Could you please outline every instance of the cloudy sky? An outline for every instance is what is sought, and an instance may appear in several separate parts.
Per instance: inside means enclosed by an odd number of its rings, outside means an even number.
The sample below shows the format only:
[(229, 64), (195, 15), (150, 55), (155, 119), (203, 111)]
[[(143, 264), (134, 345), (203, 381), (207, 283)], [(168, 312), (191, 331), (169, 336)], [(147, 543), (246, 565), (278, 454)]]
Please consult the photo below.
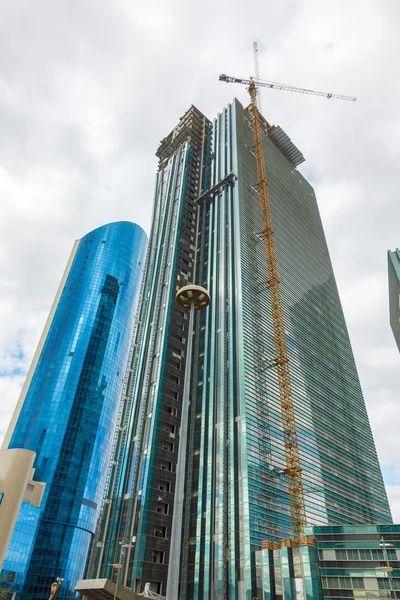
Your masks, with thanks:
[(395, 520), (400, 523), (400, 438), (398, 434), (400, 374), (400, 358), (389, 326), (386, 251), (400, 245), (400, 220), (398, 170), (400, 151), (399, 79), (398, 74), (400, 7), (398, 0), (204, 0), (200, 3), (186, 0), (1, 0), (0, 46), (0, 440), (6, 428), (74, 240), (103, 223), (121, 219), (134, 220), (149, 231), (157, 145), (192, 102), (211, 119), (234, 95), (247, 104), (246, 88), (217, 82), (220, 72), (246, 77), (252, 73), (252, 41), (259, 40), (261, 77), (298, 86), (358, 96), (357, 103), (328, 101), (318, 98), (268, 90), (263, 93), (263, 111), (269, 122), (281, 125), (306, 156), (302, 171), (315, 186), (357, 363)]

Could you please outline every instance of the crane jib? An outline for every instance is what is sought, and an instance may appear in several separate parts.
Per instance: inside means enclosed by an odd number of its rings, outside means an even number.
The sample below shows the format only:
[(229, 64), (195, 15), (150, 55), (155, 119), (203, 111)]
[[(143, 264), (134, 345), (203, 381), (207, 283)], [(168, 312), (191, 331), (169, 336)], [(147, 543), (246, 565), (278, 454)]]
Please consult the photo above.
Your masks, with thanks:
[(330, 99), (334, 99), (350, 101), (356, 101), (356, 97), (342, 95), (325, 92), (317, 91), (305, 88), (302, 88), (285, 84), (281, 84), (277, 82), (262, 80), (254, 78), (240, 78), (229, 76), (225, 74), (221, 74), (218, 79), (227, 83), (238, 83), (246, 85), (254, 84), (258, 87), (266, 87), (272, 89), (277, 89), (283, 91), (287, 91), (323, 97)]

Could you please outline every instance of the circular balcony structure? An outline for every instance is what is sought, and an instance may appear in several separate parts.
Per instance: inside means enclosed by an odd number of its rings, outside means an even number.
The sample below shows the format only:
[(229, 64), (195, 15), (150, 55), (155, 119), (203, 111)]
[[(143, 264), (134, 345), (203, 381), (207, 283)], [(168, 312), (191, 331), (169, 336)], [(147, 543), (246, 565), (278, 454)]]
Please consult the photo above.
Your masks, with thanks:
[(210, 296), (207, 291), (207, 290), (200, 286), (192, 284), (180, 288), (176, 295), (176, 301), (182, 308), (187, 309), (191, 309), (193, 305), (195, 310), (200, 310), (206, 308), (210, 302)]

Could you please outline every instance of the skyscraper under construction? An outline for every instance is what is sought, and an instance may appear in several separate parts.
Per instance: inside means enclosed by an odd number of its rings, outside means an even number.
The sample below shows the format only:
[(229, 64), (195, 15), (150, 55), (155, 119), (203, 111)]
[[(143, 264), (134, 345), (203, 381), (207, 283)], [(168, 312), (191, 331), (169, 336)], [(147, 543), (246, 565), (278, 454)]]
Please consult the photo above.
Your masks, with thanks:
[[(264, 540), (277, 541), (292, 535), (277, 373), (273, 363), (275, 354), (252, 125), (250, 111), (235, 100), (211, 122), (192, 106), (158, 148), (159, 167), (156, 181), (153, 219), (139, 313), (132, 349), (129, 381), (121, 402), (121, 421), (115, 440), (106, 498), (91, 563), (91, 577), (112, 577), (111, 564), (121, 564), (120, 582), (141, 593), (147, 583), (153, 592), (165, 595), (172, 576), (179, 572), (179, 600), (221, 599), (250, 600), (258, 595), (257, 554)], [(391, 516), (313, 188), (296, 168), (305, 158), (282, 129), (261, 119), (263, 144), (276, 249), (308, 525), (390, 523)], [(176, 291), (191, 282), (205, 287), (211, 298), (209, 306), (196, 314), (193, 331), (189, 329), (188, 313), (175, 302)], [(181, 419), (184, 387), (190, 386), (188, 419)], [(183, 435), (187, 443), (183, 468), (177, 469), (180, 439)], [(177, 509), (177, 487), (184, 481), (183, 512)], [(192, 363), (189, 380), (184, 373), (189, 357)], [(189, 336), (193, 341), (191, 357), (187, 353)], [(168, 591), (168, 596), (175, 599), (177, 591)]]

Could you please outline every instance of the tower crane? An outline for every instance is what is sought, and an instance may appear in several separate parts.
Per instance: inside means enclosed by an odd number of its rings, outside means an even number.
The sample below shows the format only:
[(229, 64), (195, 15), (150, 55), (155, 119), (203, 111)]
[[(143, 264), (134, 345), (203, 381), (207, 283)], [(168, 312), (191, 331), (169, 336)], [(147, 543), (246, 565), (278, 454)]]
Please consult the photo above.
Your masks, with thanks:
[[(247, 85), (251, 101), (251, 108), (254, 136), (254, 143), (258, 177), (258, 186), (261, 206), (263, 225), (262, 235), (265, 243), (267, 270), (268, 276), (267, 285), (270, 292), (270, 298), (275, 351), (276, 355), (272, 363), (277, 369), (286, 465), (284, 471), (288, 479), (288, 488), (291, 516), (293, 541), (298, 545), (304, 538), (304, 528), (306, 524), (306, 514), (299, 451), (296, 430), (296, 426), (290, 378), (289, 364), (282, 307), (280, 295), (280, 285), (277, 264), (273, 228), (269, 198), (261, 131), (258, 92), (258, 87), (263, 87), (324, 97), (328, 99), (334, 99), (356, 101), (355, 97), (326, 93), (269, 81), (265, 81), (258, 78), (239, 78), (222, 74), (218, 79), (227, 83), (237, 83)], [(253, 47), (256, 71), (258, 76), (258, 47), (256, 42)]]

